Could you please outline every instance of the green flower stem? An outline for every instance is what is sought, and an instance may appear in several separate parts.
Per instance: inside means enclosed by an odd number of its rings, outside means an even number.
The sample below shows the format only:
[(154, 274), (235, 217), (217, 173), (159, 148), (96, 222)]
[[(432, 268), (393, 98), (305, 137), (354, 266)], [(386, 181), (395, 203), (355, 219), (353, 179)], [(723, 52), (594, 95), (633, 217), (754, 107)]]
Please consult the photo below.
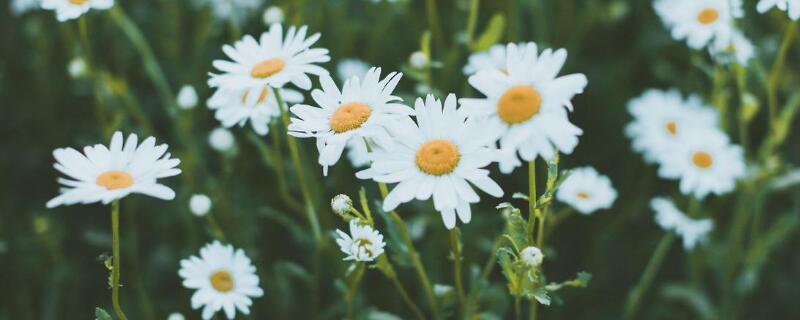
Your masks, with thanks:
[(87, 18), (85, 15), (78, 18), (78, 34), (81, 50), (83, 53), (88, 74), (91, 79), (93, 92), (95, 99), (95, 117), (99, 127), (104, 134), (110, 134), (110, 129), (108, 126), (107, 110), (100, 85), (101, 81), (94, 63), (93, 55), (88, 37), (88, 25)]
[(464, 311), (465, 313), (466, 303), (464, 289), (462, 281), (462, 245), (459, 236), (460, 231), (457, 227), (450, 230), (451, 253), (454, 265), (454, 279), (455, 287), (459, 304), (459, 309), (463, 317)]
[(284, 164), (278, 128), (274, 125), (271, 125), (272, 134), (270, 134), (272, 142), (269, 148), (264, 142), (261, 137), (252, 132), (247, 136), (259, 151), (264, 165), (273, 169), (276, 174), (279, 194), (283, 201), (293, 210), (299, 213), (304, 213), (304, 208), (302, 203), (301, 203), (291, 195), (284, 169)]
[(652, 284), (655, 277), (661, 267), (672, 244), (676, 238), (674, 234), (668, 231), (659, 242), (648, 263), (638, 283), (629, 294), (625, 306), (623, 319), (635, 319), (635, 316), (641, 304), (644, 295)]
[(536, 175), (535, 160), (529, 162), (528, 166), (529, 190), (528, 198), (529, 206), (527, 229), (528, 243), (530, 244), (534, 244), (534, 230), (537, 218), (536, 202), (537, 197), (536, 182)]
[[(419, 279), (422, 285), (433, 315), (434, 319), (441, 319), (441, 315), (439, 313), (438, 304), (435, 298), (431, 284), (420, 258), (411, 238), (406, 224), (396, 211), (391, 211), (389, 214), (391, 218), (397, 226), (401, 234), (401, 236), (406, 246)], [(383, 199), (385, 199), (388, 194), (388, 188), (385, 183), (379, 183), (378, 185)]]
[(357, 262), (356, 267), (352, 274), (350, 275), (348, 283), (348, 290), (345, 295), (345, 299), (347, 303), (347, 318), (352, 320), (356, 320), (354, 302), (360, 283), (363, 278), (364, 273), (366, 264), (362, 262)]
[(404, 288), (396, 275), (389, 278), (398, 291), (402, 298), (406, 304), (412, 311), (417, 319), (424, 320), (425, 317), (419, 308), (410, 297)]
[(436, 0), (426, 0), (426, 10), (429, 27), (431, 31), (434, 40), (436, 52), (436, 56), (440, 56), (441, 57), (444, 53), (445, 46), (444, 43), (444, 38), (441, 27), (439, 23), (439, 17), (437, 7)]
[(121, 320), (128, 320), (121, 308), (119, 303), (120, 261), (120, 250), (119, 227), (119, 218), (120, 204), (118, 199), (112, 202), (111, 220), (112, 226), (112, 252), (113, 256), (112, 259), (113, 263), (111, 279), (112, 295), (112, 302), (113, 308), (117, 316)]
[(474, 36), (477, 23), (479, 10), (480, 6), (480, 0), (471, 0), (466, 30), (467, 42), (468, 45), (472, 46), (474, 41)]
[(738, 126), (739, 142), (743, 149), (746, 158), (747, 158), (750, 150), (749, 143), (749, 133), (748, 129), (749, 120), (743, 116), (746, 112), (747, 97), (746, 96), (747, 91), (746, 84), (747, 69), (738, 63), (734, 63), (734, 73), (736, 77), (736, 83), (740, 101), (739, 108)]
[[(321, 231), (315, 206), (314, 206), (305, 176), (299, 152), (299, 149), (295, 138), (287, 135), (287, 142), (292, 160), (296, 171), (298, 181), (300, 185), (302, 195), (305, 203), (307, 218), (309, 221), (315, 241), (319, 244), (322, 240)], [(288, 111), (278, 89), (272, 87), (272, 91), (275, 96), (280, 109), (282, 124), (288, 133), (289, 119)]]
[(217, 222), (214, 216), (211, 212), (208, 212), (205, 216), (207, 222), (212, 229), (215, 238), (223, 242), (226, 242), (226, 237), (224, 232), (220, 226)]
[(767, 95), (768, 101), (770, 126), (775, 125), (777, 118), (778, 109), (777, 104), (777, 92), (781, 74), (784, 68), (785, 61), (789, 50), (797, 32), (797, 27), (798, 21), (794, 20), (788, 25), (778, 54), (770, 72), (767, 83)]

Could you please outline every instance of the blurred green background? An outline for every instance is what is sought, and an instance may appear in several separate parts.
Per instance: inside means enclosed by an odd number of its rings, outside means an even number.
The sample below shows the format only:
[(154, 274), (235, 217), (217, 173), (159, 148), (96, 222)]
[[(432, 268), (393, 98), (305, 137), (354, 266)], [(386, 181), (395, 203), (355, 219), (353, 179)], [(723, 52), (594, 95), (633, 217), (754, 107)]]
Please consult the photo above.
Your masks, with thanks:
[[(190, 310), (191, 291), (182, 287), (177, 272), (180, 261), (214, 238), (205, 220), (189, 213), (188, 198), (192, 193), (207, 193), (214, 201), (212, 212), (233, 245), (245, 249), (257, 267), (266, 296), (255, 299), (251, 319), (342, 318), (345, 304), (336, 284), (348, 267), (330, 236), (323, 251), (318, 290), (312, 290), (313, 246), (304, 217), (286, 206), (275, 189), (275, 171), (265, 166), (248, 127), (232, 129), (237, 139), (237, 154), (229, 157), (208, 148), (207, 134), (219, 124), (202, 102), (212, 93), (205, 84), (212, 60), (223, 57), (221, 46), (238, 38), (237, 34), (259, 34), (267, 29), (260, 16), (266, 6), (281, 6), (288, 24), (305, 24), (323, 36), (317, 46), (330, 49), (333, 61), (324, 65), (334, 74), (337, 60), (354, 57), (389, 70), (408, 70), (408, 56), (419, 48), (430, 20), (423, 0), (372, 3), (360, 0), (315, 0), (269, 1), (243, 12), (238, 23), (216, 19), (208, 6), (180, 0), (116, 1), (142, 30), (175, 93), (184, 83), (196, 86), (202, 101), (194, 110), (178, 110), (162, 104), (143, 67), (140, 56), (106, 11), (90, 11), (87, 21), (94, 62), (106, 78), (97, 86), (88, 78), (72, 79), (67, 72), (69, 61), (82, 55), (77, 21), (57, 22), (52, 12), (37, 10), (20, 15), (11, 14), (7, 0), (0, 4), (0, 278), (0, 319), (90, 319), (96, 306), (111, 310), (106, 270), (97, 257), (110, 252), (109, 208), (99, 205), (78, 205), (47, 210), (43, 204), (57, 194), (56, 170), (52, 169), (52, 149), (107, 142), (113, 129), (155, 136), (180, 158), (191, 145), (201, 154), (182, 175), (165, 181), (179, 194), (176, 200), (167, 202), (141, 196), (127, 197), (122, 203), (122, 303), (130, 319), (163, 319), (172, 312), (181, 312), (189, 319), (199, 319), (199, 312)], [(550, 281), (563, 281), (584, 270), (594, 274), (588, 288), (564, 290), (555, 305), (541, 308), (541, 319), (619, 319), (628, 290), (635, 284), (663, 232), (654, 222), (647, 201), (658, 194), (679, 197), (676, 183), (657, 179), (655, 168), (632, 151), (622, 129), (629, 120), (625, 102), (648, 88), (679, 88), (684, 92), (710, 96), (714, 68), (705, 52), (693, 52), (670, 37), (647, 0), (481, 0), (476, 35), (483, 34), (492, 16), (504, 16), (501, 42), (536, 41), (542, 47), (567, 48), (570, 56), (563, 73), (584, 72), (590, 80), (586, 92), (575, 99), (572, 120), (585, 131), (575, 154), (562, 157), (562, 168), (591, 165), (611, 177), (620, 194), (614, 208), (588, 216), (572, 216), (548, 240), (546, 272)], [(735, 317), (739, 319), (800, 319), (800, 262), (797, 220), (800, 216), (800, 189), (796, 186), (763, 196), (761, 227), (776, 238), (767, 246), (752, 247), (744, 240), (745, 251), (762, 260), (735, 269)], [(721, 306), (721, 285), (735, 195), (706, 199), (704, 207), (718, 225), (709, 244), (691, 254), (698, 255), (705, 271), (700, 281), (690, 284), (686, 252), (674, 245), (643, 306), (641, 319), (715, 319)], [(443, 65), (432, 70), (434, 91), (441, 97), (447, 92), (476, 97), (460, 71), (470, 50), (463, 40), (471, 0), (437, 0), (439, 33), (433, 33), (433, 59)], [(467, 288), (476, 288), (476, 274), (491, 256), (491, 242), (502, 231), (503, 221), (493, 207), (502, 200), (525, 205), (509, 196), (526, 188), (525, 168), (505, 177), (493, 172), (508, 195), (500, 201), (485, 194), (471, 224), (462, 227)], [(448, 234), (429, 203), (417, 203), (400, 206), (433, 282), (453, 285)], [(757, 47), (757, 62), (749, 68), (748, 88), (764, 102), (763, 71), (772, 63), (788, 21), (783, 12), (757, 15), (754, 1), (749, 0), (740, 26)], [(377, 200), (375, 184), (357, 180), (345, 158), (323, 179), (312, 140), (303, 141), (306, 168), (322, 184), (315, 195), (325, 233), (345, 226), (326, 205), (333, 195), (343, 193), (355, 198), (362, 185)], [(375, 270), (366, 273), (357, 306), (366, 319), (379, 310), (411, 318), (389, 281)], [(514, 317), (502, 274), (495, 268), (490, 286), (481, 289), (480, 309), (484, 319)], [(425, 307), (422, 291), (391, 235), (388, 250), (397, 261), (402, 280), (419, 305)], [(788, 59), (781, 99), (797, 90), (800, 41), (796, 41)], [(780, 154), (785, 168), (800, 161), (799, 130), (794, 130)], [(768, 129), (763, 111), (752, 123), (751, 144), (758, 145)], [(411, 104), (419, 80), (407, 75), (401, 82), (400, 93)], [(735, 84), (728, 80), (726, 90), (735, 90)], [(98, 101), (106, 108), (98, 115)], [(378, 218), (379, 229), (387, 220)], [(138, 104), (143, 113), (132, 112)]]

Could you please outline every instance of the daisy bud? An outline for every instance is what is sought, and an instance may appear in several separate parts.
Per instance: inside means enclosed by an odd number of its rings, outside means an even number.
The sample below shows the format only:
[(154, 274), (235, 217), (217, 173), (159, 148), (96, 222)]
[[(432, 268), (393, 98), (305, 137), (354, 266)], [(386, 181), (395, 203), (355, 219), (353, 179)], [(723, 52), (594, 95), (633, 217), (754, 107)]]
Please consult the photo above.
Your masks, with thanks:
[(85, 76), (87, 67), (84, 59), (77, 57), (70, 61), (67, 68), (69, 76), (76, 79)]
[(262, 19), (265, 25), (269, 26), (273, 24), (282, 23), (284, 19), (284, 15), (283, 11), (280, 7), (276, 6), (269, 7), (263, 12)]
[(228, 130), (224, 128), (215, 128), (210, 134), (208, 140), (211, 147), (215, 150), (221, 152), (228, 152), (232, 150), (235, 144), (235, 140), (233, 134)]
[(168, 316), (167, 320), (185, 320), (185, 318), (182, 314), (175, 312), (177, 313), (173, 313)]
[(415, 51), (410, 55), (409, 60), (410, 65), (414, 68), (416, 68), (420, 69), (425, 67), (428, 63), (428, 58), (426, 54), (421, 51)]
[(352, 207), (352, 202), (351, 198), (344, 194), (340, 194), (331, 199), (331, 207), (334, 213), (341, 215), (347, 215)]
[(198, 100), (198, 96), (196, 90), (190, 85), (184, 85), (180, 90), (177, 97), (177, 104), (180, 108), (185, 110), (192, 109), (197, 106)]
[(543, 260), (544, 256), (540, 249), (536, 247), (532, 246), (528, 246), (520, 252), (521, 259), (525, 264), (531, 267), (535, 267), (541, 265)]
[(191, 212), (195, 215), (199, 217), (206, 215), (210, 210), (212, 206), (212, 202), (210, 198), (203, 194), (194, 194), (190, 199), (189, 205)]
[(448, 285), (440, 284), (434, 284), (433, 288), (434, 294), (438, 297), (443, 297), (453, 292), (453, 287)]

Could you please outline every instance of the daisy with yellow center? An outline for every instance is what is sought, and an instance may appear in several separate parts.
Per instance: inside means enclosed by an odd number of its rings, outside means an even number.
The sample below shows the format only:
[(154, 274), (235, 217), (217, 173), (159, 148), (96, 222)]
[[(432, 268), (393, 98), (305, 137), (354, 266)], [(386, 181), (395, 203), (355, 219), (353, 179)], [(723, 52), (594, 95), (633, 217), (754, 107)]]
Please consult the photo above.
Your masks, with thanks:
[(717, 128), (696, 128), (688, 131), (682, 142), (663, 155), (661, 161), (661, 165), (659, 169), (659, 175), (664, 178), (679, 179), (681, 193), (690, 194), (697, 198), (702, 199), (711, 193), (721, 195), (733, 191), (737, 180), (743, 177), (746, 173), (746, 165), (741, 147), (730, 144), (727, 136)]
[[(267, 87), (263, 87), (256, 95), (250, 94), (250, 90), (243, 90), (220, 88), (210, 97), (207, 103), (209, 109), (215, 110), (215, 118), (221, 123), (223, 127), (229, 128), (237, 125), (243, 127), (249, 122), (254, 131), (260, 135), (266, 135), (269, 131), (269, 125), (272, 121), (280, 116), (280, 108), (277, 100), (271, 88)], [(303, 101), (303, 95), (298, 91), (284, 88), (279, 91), (283, 100), (287, 103), (299, 103)]]
[(708, 45), (713, 41), (729, 42), (734, 29), (733, 20), (743, 16), (743, 12), (741, 0), (656, 0), (654, 4), (655, 10), (667, 27), (671, 29), (673, 38), (677, 40), (686, 40), (689, 46), (694, 49), (700, 49)]
[(311, 95), (319, 107), (307, 105), (296, 105), (290, 108), (294, 116), (288, 129), (290, 135), (303, 138), (308, 137), (316, 138), (319, 152), (319, 164), (323, 166), (323, 170), (327, 175), (327, 168), (338, 162), (347, 144), (351, 141), (363, 144), (365, 139), (382, 146), (392, 142), (386, 127), (397, 121), (396, 119), (410, 115), (413, 111), (409, 107), (404, 105), (399, 97), (392, 94), (403, 74), (394, 72), (381, 79), (381, 68), (372, 68), (362, 77), (353, 77), (346, 81), (340, 91), (330, 76), (319, 77), (322, 88), (314, 90)]
[(712, 107), (706, 106), (698, 96), (690, 96), (684, 99), (679, 91), (674, 89), (667, 91), (652, 89), (629, 101), (627, 108), (629, 112), (633, 117), (633, 121), (625, 127), (625, 134), (632, 139), (632, 145), (634, 150), (643, 154), (647, 162), (658, 163), (664, 155), (683, 142), (687, 132), (691, 132), (695, 128), (715, 128), (717, 124), (718, 114)]
[(63, 186), (61, 194), (48, 202), (46, 207), (51, 208), (62, 205), (85, 204), (100, 202), (106, 204), (132, 193), (139, 193), (166, 200), (172, 200), (175, 196), (174, 191), (168, 187), (159, 183), (158, 179), (178, 175), (181, 171), (177, 167), (179, 160), (171, 158), (166, 145), (155, 145), (155, 138), (150, 137), (138, 144), (138, 137), (133, 133), (124, 142), (122, 132), (115, 132), (108, 147), (99, 144), (85, 147), (82, 153), (72, 148), (56, 149), (53, 154), (56, 160), (55, 168), (68, 177), (58, 179)]
[(384, 253), (384, 248), (386, 244), (383, 239), (383, 235), (378, 231), (367, 225), (362, 225), (355, 219), (350, 221), (349, 229), (350, 235), (340, 230), (336, 230), (338, 237), (336, 241), (339, 246), (341, 251), (346, 254), (345, 261), (349, 261), (370, 262), (375, 260), (379, 256)]
[(265, 87), (281, 88), (289, 82), (304, 90), (310, 89), (312, 84), (308, 74), (320, 76), (329, 74), (326, 70), (316, 64), (326, 62), (330, 60), (327, 49), (310, 47), (320, 38), (319, 32), (306, 38), (307, 27), (303, 26), (299, 28), (293, 26), (289, 28), (284, 36), (283, 27), (279, 24), (273, 24), (267, 32), (263, 33), (258, 41), (249, 34), (232, 45), (223, 45), (223, 51), (231, 60), (215, 60), (212, 65), (223, 73), (217, 74), (212, 74), (208, 83), (211, 87), (235, 90), (246, 90), (250, 96), (259, 96)]
[(192, 256), (179, 262), (181, 267), (178, 273), (183, 280), (184, 287), (196, 290), (191, 299), (192, 309), (202, 309), (202, 318), (206, 320), (211, 319), (216, 312), (223, 310), (228, 319), (234, 319), (237, 310), (246, 315), (250, 313), (251, 299), (263, 296), (263, 291), (260, 287), (256, 269), (250, 260), (241, 249), (235, 249), (230, 245), (224, 245), (216, 240), (200, 249), (199, 256)]
[(449, 230), (456, 226), (456, 216), (465, 224), (471, 220), (470, 204), (481, 201), (478, 195), (473, 189), (472, 185), (495, 197), (503, 196), (503, 191), (489, 176), (489, 171), (484, 168), (496, 160), (499, 154), (493, 146), (501, 129), (482, 117), (473, 118), (458, 110), (455, 95), (450, 94), (443, 103), (429, 94), (425, 100), (418, 98), (415, 105), (416, 123), (408, 117), (400, 120), (390, 129), (395, 142), (392, 146), (375, 150), (372, 154), (373, 161), (370, 167), (357, 173), (357, 177), (385, 183), (397, 183), (384, 200), (383, 207), (385, 211), (394, 210), (398, 205), (415, 199), (422, 200), (433, 198), (434, 208), (441, 213), (445, 225)]
[(601, 209), (610, 209), (617, 197), (617, 192), (613, 187), (610, 179), (606, 176), (599, 174), (593, 167), (581, 167), (569, 170), (569, 174), (565, 180), (560, 185), (556, 194), (556, 199), (571, 206), (579, 212), (583, 214), (590, 214)]
[[(557, 150), (569, 155), (577, 145), (579, 136), (583, 131), (569, 121), (567, 111), (572, 109), (571, 99), (576, 95), (583, 92), (588, 80), (583, 74), (558, 75), (567, 58), (567, 53), (564, 49), (555, 50), (547, 49), (539, 53), (536, 43), (519, 44), (507, 44), (504, 69), (482, 69), (469, 78), (469, 84), (486, 97), (478, 99), (461, 99), (462, 109), (471, 116), (488, 117), (493, 124), (503, 128), (499, 140), (500, 146), (506, 156), (515, 158), (517, 154), (525, 161), (531, 161), (540, 156), (551, 158)], [(510, 173), (515, 165), (521, 162), (516, 159), (501, 160), (501, 169), (503, 173)]]
[(62, 21), (61, 22), (78, 18), (89, 11), (90, 9), (103, 10), (111, 8), (114, 4), (114, 0), (41, 0), (41, 8), (48, 10), (53, 10), (56, 12), (57, 20)]

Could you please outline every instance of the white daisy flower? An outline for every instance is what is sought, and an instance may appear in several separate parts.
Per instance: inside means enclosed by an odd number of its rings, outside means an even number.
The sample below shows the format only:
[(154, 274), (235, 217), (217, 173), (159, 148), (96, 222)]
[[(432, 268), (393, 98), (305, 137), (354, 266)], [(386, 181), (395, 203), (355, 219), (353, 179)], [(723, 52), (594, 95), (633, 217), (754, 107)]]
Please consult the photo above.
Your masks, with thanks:
[(262, 21), (268, 26), (279, 23), (282, 23), (284, 20), (284, 12), (280, 7), (276, 6), (271, 6), (264, 10), (262, 17)]
[(216, 128), (209, 133), (208, 141), (211, 148), (219, 152), (224, 152), (222, 153), (230, 152), (233, 150), (236, 144), (235, 142), (235, 138), (232, 133), (228, 130), (224, 128)]
[(177, 104), (180, 108), (185, 110), (192, 109), (197, 106), (198, 100), (198, 95), (196, 91), (193, 86), (189, 85), (184, 85), (179, 91), (177, 98)]
[(280, 88), (290, 82), (304, 90), (310, 89), (312, 84), (308, 74), (320, 76), (329, 74), (326, 70), (315, 64), (329, 61), (328, 50), (321, 48), (310, 48), (320, 37), (319, 33), (314, 34), (306, 39), (307, 29), (306, 25), (299, 28), (293, 26), (289, 28), (284, 37), (283, 27), (279, 24), (273, 24), (268, 32), (263, 33), (258, 41), (249, 35), (231, 45), (223, 45), (223, 51), (233, 61), (221, 60), (214, 60), (213, 66), (223, 72), (219, 74), (210, 74), (211, 78), (207, 83), (212, 87), (220, 87), (230, 89), (249, 90), (249, 95), (258, 96), (265, 86)]
[(632, 146), (634, 150), (643, 154), (647, 162), (659, 162), (663, 155), (682, 143), (686, 139), (685, 134), (695, 128), (712, 128), (717, 126), (718, 115), (714, 109), (705, 105), (699, 96), (689, 96), (685, 101), (678, 90), (663, 91), (654, 89), (650, 89), (628, 103), (627, 109), (634, 119), (625, 129), (626, 135), (632, 139)]
[(410, 64), (412, 68), (421, 69), (425, 67), (429, 63), (429, 59), (428, 57), (424, 52), (420, 51), (414, 51), (409, 57), (409, 64)]
[(139, 144), (137, 135), (131, 134), (123, 143), (123, 133), (115, 132), (108, 147), (100, 144), (84, 147), (83, 153), (71, 148), (59, 148), (53, 152), (56, 162), (54, 167), (68, 178), (58, 178), (59, 183), (64, 186), (61, 190), (61, 194), (47, 203), (48, 208), (79, 203), (84, 204), (99, 202), (106, 204), (125, 197), (132, 193), (139, 193), (165, 200), (173, 200), (176, 192), (166, 186), (158, 183), (158, 179), (179, 175), (181, 171), (177, 167), (181, 160), (173, 158), (166, 152), (168, 148), (167, 144), (157, 145), (155, 137), (149, 137)]
[(536, 43), (531, 42), (520, 46), (513, 44), (507, 44), (506, 73), (496, 69), (484, 69), (469, 78), (469, 83), (487, 97), (479, 99), (461, 99), (462, 109), (472, 116), (487, 116), (493, 124), (503, 128), (500, 138), (500, 148), (516, 157), (517, 153), (524, 161), (531, 161), (540, 156), (551, 158), (558, 150), (569, 155), (578, 144), (578, 136), (582, 134), (582, 130), (568, 121), (566, 109), (572, 110), (571, 98), (582, 92), (588, 81), (583, 74), (571, 74), (559, 77), (558, 73), (567, 59), (567, 52), (563, 49), (554, 50), (546, 49), (539, 55)]
[(41, 7), (41, 0), (12, 0), (10, 3), (11, 7), (11, 11), (14, 15), (18, 16), (35, 9)]
[(764, 13), (775, 7), (782, 11), (788, 12), (789, 17), (793, 20), (797, 20), (800, 19), (800, 0), (760, 0), (757, 5), (757, 11), (760, 13)]
[(709, 44), (712, 40), (729, 41), (733, 30), (733, 24), (734, 18), (738, 18), (743, 16), (741, 0), (656, 0), (654, 4), (655, 11), (661, 18), (663, 22), (671, 31), (673, 38), (677, 40), (687, 40), (687, 44), (694, 49), (700, 49)]
[(340, 230), (335, 230), (339, 237), (335, 240), (339, 246), (341, 251), (347, 255), (343, 260), (347, 261), (350, 260), (362, 262), (369, 262), (373, 261), (379, 256), (384, 253), (384, 248), (386, 244), (383, 239), (383, 235), (379, 232), (368, 225), (360, 225), (357, 219), (352, 219), (349, 225), (350, 231), (350, 235)]
[(472, 75), (483, 69), (493, 69), (505, 72), (507, 64), (506, 53), (506, 45), (500, 44), (496, 44), (486, 51), (478, 52), (474, 53), (469, 56), (467, 64), (463, 68), (463, 73), (468, 76)]
[(183, 287), (196, 290), (191, 299), (192, 309), (203, 308), (202, 319), (209, 320), (218, 310), (223, 310), (228, 319), (235, 319), (236, 310), (246, 315), (250, 313), (251, 298), (262, 297), (263, 291), (259, 285), (259, 279), (256, 273), (256, 268), (241, 249), (236, 249), (231, 245), (223, 245), (216, 240), (200, 249), (200, 256), (192, 256), (180, 262), (181, 268), (178, 273), (183, 280)]
[(362, 77), (369, 71), (370, 67), (367, 63), (359, 59), (351, 58), (340, 60), (337, 65), (337, 71), (338, 79), (343, 82), (354, 77)]
[(401, 98), (391, 95), (403, 74), (394, 71), (380, 80), (381, 68), (372, 68), (362, 78), (354, 77), (344, 83), (341, 92), (329, 75), (320, 77), (321, 89), (315, 89), (311, 95), (320, 108), (307, 105), (294, 105), (290, 111), (297, 117), (292, 119), (288, 129), (290, 135), (297, 137), (316, 137), (320, 155), (318, 161), (323, 167), (323, 172), (327, 175), (327, 169), (338, 161), (348, 141), (353, 139), (364, 142), (365, 137), (382, 146), (389, 143), (391, 138), (388, 133), (386, 126), (396, 121), (397, 118), (411, 114), (412, 110), (403, 104)]
[(195, 194), (191, 196), (189, 206), (191, 211), (194, 215), (199, 217), (204, 216), (209, 212), (212, 206), (212, 201), (207, 195), (203, 194)]
[(663, 155), (658, 173), (662, 178), (680, 179), (680, 191), (684, 194), (691, 194), (698, 199), (702, 199), (710, 193), (721, 195), (733, 191), (737, 180), (745, 176), (746, 172), (746, 166), (742, 148), (737, 145), (730, 144), (727, 136), (717, 129), (695, 129), (688, 132), (682, 143)]
[(483, 118), (471, 118), (457, 109), (456, 95), (450, 94), (443, 103), (429, 94), (425, 100), (418, 98), (415, 105), (416, 123), (409, 118), (404, 118), (392, 127), (392, 133), (395, 138), (395, 144), (391, 147), (385, 147), (374, 151), (371, 167), (357, 173), (357, 177), (385, 183), (398, 183), (385, 198), (383, 204), (383, 211), (393, 211), (398, 205), (415, 199), (426, 200), (432, 197), (435, 209), (441, 213), (445, 225), (449, 230), (456, 226), (456, 214), (464, 224), (471, 220), (470, 204), (479, 202), (480, 198), (469, 183), (495, 197), (501, 197), (504, 191), (489, 176), (489, 170), (483, 169), (498, 158), (494, 143), (500, 128), (494, 127)]
[(41, 7), (44, 9), (56, 11), (57, 21), (65, 21), (75, 19), (89, 11), (90, 9), (103, 10), (111, 8), (114, 4), (114, 0), (41, 0)]
[[(365, 141), (356, 139), (350, 139), (347, 143), (346, 147), (347, 151), (347, 157), (351, 164), (355, 168), (362, 168), (367, 167), (371, 163), (370, 152)], [(380, 147), (372, 141), (370, 141), (370, 146), (374, 149)]]
[(520, 257), (523, 262), (527, 265), (531, 267), (535, 267), (541, 265), (544, 259), (544, 255), (540, 249), (534, 246), (529, 246), (525, 248), (520, 252)]
[(239, 24), (243, 22), (249, 13), (254, 11), (263, 6), (265, 0), (195, 0), (195, 5), (202, 6), (209, 6), (214, 17), (220, 21), (225, 21), (232, 20)]
[(725, 64), (730, 64), (734, 62), (744, 66), (748, 65), (749, 60), (753, 58), (755, 54), (755, 49), (752, 43), (744, 35), (740, 30), (734, 30), (729, 41), (714, 41), (713, 45), (708, 48), (712, 56), (718, 63)]
[(579, 168), (571, 169), (568, 177), (562, 183), (559, 187), (556, 194), (556, 199), (571, 206), (583, 214), (590, 214), (597, 210), (611, 208), (617, 197), (617, 192), (613, 187), (611, 181), (607, 176), (601, 175), (592, 167), (581, 167)]
[[(248, 121), (256, 133), (260, 135), (266, 135), (269, 131), (269, 125), (273, 119), (280, 116), (280, 107), (278, 104), (277, 98), (270, 87), (262, 87), (256, 95), (251, 95), (252, 90), (242, 90), (223, 88), (218, 88), (207, 102), (208, 108), (215, 111), (215, 118), (221, 123), (223, 127), (229, 128), (237, 125), (241, 127), (245, 126)], [(299, 91), (288, 89), (278, 89), (285, 104), (303, 102), (303, 96)]]
[(664, 198), (653, 198), (650, 203), (651, 208), (656, 212), (655, 220), (663, 230), (674, 232), (682, 238), (685, 250), (692, 250), (697, 244), (705, 241), (709, 233), (713, 230), (714, 226), (713, 220), (709, 219), (700, 219), (696, 220), (688, 217), (676, 207), (671, 200)]

